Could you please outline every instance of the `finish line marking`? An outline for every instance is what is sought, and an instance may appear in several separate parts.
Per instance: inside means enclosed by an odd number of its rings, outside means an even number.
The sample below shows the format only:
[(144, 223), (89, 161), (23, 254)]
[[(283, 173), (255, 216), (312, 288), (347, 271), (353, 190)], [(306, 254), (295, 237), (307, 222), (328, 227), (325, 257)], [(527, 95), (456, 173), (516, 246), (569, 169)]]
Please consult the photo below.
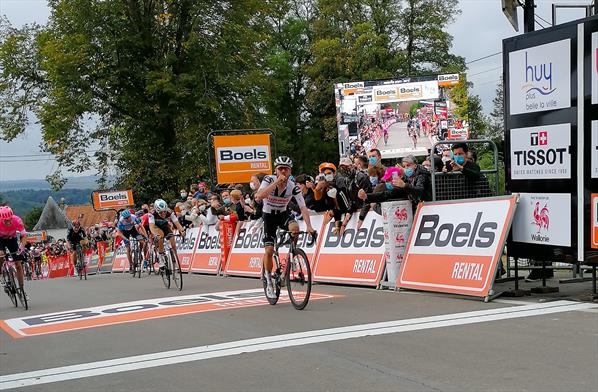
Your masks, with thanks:
[(0, 376), (0, 390), (51, 383), (150, 368), (230, 356), (246, 353), (356, 338), (430, 329), (511, 319), (590, 309), (598, 307), (596, 304), (566, 301), (553, 302), (444, 315), (349, 326), (234, 341), (230, 342), (114, 359), (14, 374)]
[[(269, 305), (262, 288), (243, 290), (200, 294), (163, 298), (159, 298), (93, 307), (5, 320), (0, 320), (0, 327), (14, 338), (20, 338), (104, 326), (140, 321), (151, 319), (197, 313)], [(339, 295), (333, 295), (312, 292), (309, 300), (316, 300), (342, 297)], [(286, 293), (282, 292), (278, 303), (291, 303)]]

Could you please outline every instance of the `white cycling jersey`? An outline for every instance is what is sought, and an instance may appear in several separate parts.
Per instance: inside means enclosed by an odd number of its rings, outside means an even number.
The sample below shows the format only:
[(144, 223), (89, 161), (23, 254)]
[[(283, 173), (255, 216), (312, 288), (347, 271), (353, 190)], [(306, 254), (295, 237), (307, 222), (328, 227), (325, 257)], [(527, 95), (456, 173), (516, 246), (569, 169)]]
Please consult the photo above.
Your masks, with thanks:
[[(301, 190), (295, 182), (289, 179), (286, 184), (286, 187), (281, 191), (279, 191), (278, 186), (265, 198), (263, 200), (263, 213), (273, 213), (286, 211), (289, 202), (294, 197), (299, 207), (302, 208), (306, 206)], [(263, 189), (276, 181), (277, 177), (273, 175), (269, 175), (264, 178), (259, 189)]]

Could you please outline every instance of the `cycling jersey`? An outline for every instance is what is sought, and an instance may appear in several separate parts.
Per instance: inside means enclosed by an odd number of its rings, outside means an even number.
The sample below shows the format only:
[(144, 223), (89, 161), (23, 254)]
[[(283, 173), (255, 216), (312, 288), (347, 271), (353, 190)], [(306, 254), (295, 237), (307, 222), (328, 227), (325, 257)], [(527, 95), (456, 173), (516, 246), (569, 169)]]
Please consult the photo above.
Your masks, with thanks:
[(171, 211), (168, 212), (170, 213), (167, 213), (166, 217), (162, 217), (156, 212), (153, 213), (148, 215), (148, 223), (150, 224), (154, 224), (157, 226), (164, 226), (168, 224), (168, 220), (174, 223), (178, 223), (178, 220), (175, 213)]
[[(278, 186), (265, 198), (263, 200), (263, 213), (279, 213), (287, 210), (287, 205), (293, 197), (300, 209), (306, 206), (301, 190), (295, 182), (289, 179), (286, 184), (286, 187), (281, 191), (279, 191)], [(267, 175), (263, 180), (260, 189), (263, 189), (276, 181), (277, 177), (273, 175)]]
[(10, 220), (10, 222), (7, 226), (4, 221), (0, 221), (0, 238), (4, 238), (7, 239), (12, 238), (16, 238), (17, 234), (25, 235), (26, 233), (22, 220), (17, 215), (13, 215)]
[(79, 245), (80, 241), (84, 239), (86, 239), (86, 235), (85, 230), (81, 227), (76, 231), (71, 227), (68, 231), (67, 235), (67, 239), (71, 244), (72, 245)]
[(141, 224), (141, 222), (137, 216), (132, 215), (129, 219), (120, 218), (117, 224), (117, 229), (121, 231), (122, 232), (126, 231), (130, 231), (132, 229), (136, 226)]

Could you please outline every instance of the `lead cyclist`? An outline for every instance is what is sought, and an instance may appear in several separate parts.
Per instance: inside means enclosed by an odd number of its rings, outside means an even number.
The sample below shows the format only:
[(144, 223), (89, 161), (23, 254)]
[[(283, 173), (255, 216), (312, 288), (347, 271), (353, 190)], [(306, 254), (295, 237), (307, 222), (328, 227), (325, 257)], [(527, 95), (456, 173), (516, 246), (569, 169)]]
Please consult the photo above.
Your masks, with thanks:
[(274, 162), (276, 175), (269, 175), (264, 178), (255, 196), (255, 201), (263, 201), (264, 242), (265, 252), (263, 259), (263, 263), (264, 273), (267, 283), (266, 295), (270, 298), (275, 298), (276, 296), (272, 280), (272, 273), (274, 245), (276, 238), (276, 232), (279, 227), (293, 233), (293, 237), (297, 237), (299, 230), (299, 225), (287, 210), (288, 204), (293, 197), (300, 209), (303, 219), (306, 223), (308, 232), (312, 237), (315, 232), (311, 224), (309, 213), (307, 208), (300, 188), (289, 178), (293, 164), (290, 158), (286, 156), (280, 156)]

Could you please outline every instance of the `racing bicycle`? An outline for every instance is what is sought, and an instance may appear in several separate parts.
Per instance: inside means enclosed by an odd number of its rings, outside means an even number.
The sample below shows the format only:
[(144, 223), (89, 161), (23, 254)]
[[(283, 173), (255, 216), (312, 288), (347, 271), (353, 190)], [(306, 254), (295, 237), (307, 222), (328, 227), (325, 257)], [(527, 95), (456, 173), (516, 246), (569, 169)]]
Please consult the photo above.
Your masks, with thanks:
[(81, 281), (84, 277), (86, 281), (87, 279), (87, 267), (83, 251), (83, 247), (81, 244), (77, 244), (76, 249), (76, 266), (77, 273)]
[[(164, 264), (164, 268), (160, 268), (159, 273), (161, 276), (165, 287), (169, 289), (171, 284), (171, 277), (179, 291), (181, 291), (183, 287), (183, 277), (182, 272), (177, 254), (171, 246), (169, 239), (172, 237), (182, 237), (179, 234), (174, 234), (170, 233), (164, 237), (163, 242), (164, 250), (164, 254), (157, 254), (158, 258), (163, 258)], [(185, 237), (182, 238), (184, 243)]]
[(143, 256), (139, 241), (134, 238), (130, 238), (129, 240), (131, 248), (131, 252), (132, 264), (130, 269), (133, 277), (137, 276), (140, 279), (143, 267)]
[[(296, 245), (298, 236), (293, 236), (291, 232), (286, 230), (279, 230), (277, 234), (277, 240), (274, 249), (273, 257), (275, 264), (275, 270), (272, 276), (272, 280), (275, 292), (275, 298), (266, 297), (271, 305), (275, 305), (278, 301), (280, 295), (281, 287), (286, 285), (290, 301), (297, 310), (302, 310), (307, 306), (311, 292), (312, 282), (312, 277), (311, 270), (308, 258), (304, 251)], [(289, 252), (285, 260), (281, 261), (279, 251), (279, 247), (289, 244)], [(265, 275), (265, 271), (263, 268), (262, 279), (265, 294), (267, 290), (267, 283)], [(311, 246), (317, 240), (317, 232), (314, 233), (308, 246)], [(300, 231), (298, 234), (308, 235), (307, 232)]]
[(20, 302), (22, 307), (26, 310), (28, 309), (28, 299), (23, 287), (18, 287), (18, 283), (15, 262), (11, 256), (15, 253), (5, 252), (4, 255), (4, 260), (2, 268), (2, 279), (4, 283), (4, 290), (16, 308)]

